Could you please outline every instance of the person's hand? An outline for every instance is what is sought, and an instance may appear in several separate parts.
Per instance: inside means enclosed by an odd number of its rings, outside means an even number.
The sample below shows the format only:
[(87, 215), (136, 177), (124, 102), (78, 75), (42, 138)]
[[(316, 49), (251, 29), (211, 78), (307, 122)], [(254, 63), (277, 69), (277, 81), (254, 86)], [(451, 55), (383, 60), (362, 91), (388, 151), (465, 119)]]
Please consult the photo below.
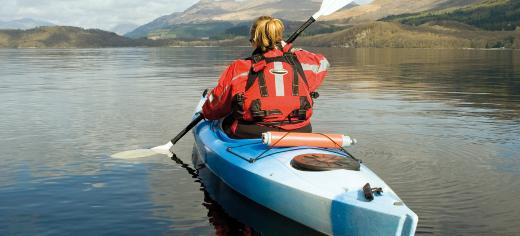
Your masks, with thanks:
[(281, 44), (282, 48), (286, 46), (288, 44), (283, 40), (282, 39)]

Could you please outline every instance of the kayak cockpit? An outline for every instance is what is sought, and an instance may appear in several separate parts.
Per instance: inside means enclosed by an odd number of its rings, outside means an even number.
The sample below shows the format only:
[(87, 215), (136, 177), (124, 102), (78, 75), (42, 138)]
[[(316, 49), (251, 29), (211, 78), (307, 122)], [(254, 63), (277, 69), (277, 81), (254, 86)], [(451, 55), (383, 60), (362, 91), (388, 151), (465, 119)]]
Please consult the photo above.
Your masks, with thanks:
[[(335, 154), (327, 154), (343, 159), (354, 160), (349, 154), (336, 149), (304, 146), (288, 147), (269, 147), (264, 144), (260, 138), (256, 139), (235, 139), (228, 136), (222, 128), (222, 121), (213, 121), (210, 125), (211, 129), (213, 129), (218, 138), (222, 140), (227, 146), (226, 150), (238, 157), (251, 163), (267, 157), (272, 156), (286, 152), (296, 151), (294, 150), (313, 149), (331, 152)], [(312, 168), (312, 163), (308, 162), (305, 162), (305, 157), (301, 157), (300, 161), (296, 165), (300, 167), (308, 167), (306, 168), (299, 168), (303, 170), (324, 170), (326, 169)], [(318, 153), (323, 159), (323, 154)], [(356, 168), (359, 170), (359, 163)], [(315, 163), (316, 165), (320, 163)], [(329, 159), (329, 161), (333, 159)]]

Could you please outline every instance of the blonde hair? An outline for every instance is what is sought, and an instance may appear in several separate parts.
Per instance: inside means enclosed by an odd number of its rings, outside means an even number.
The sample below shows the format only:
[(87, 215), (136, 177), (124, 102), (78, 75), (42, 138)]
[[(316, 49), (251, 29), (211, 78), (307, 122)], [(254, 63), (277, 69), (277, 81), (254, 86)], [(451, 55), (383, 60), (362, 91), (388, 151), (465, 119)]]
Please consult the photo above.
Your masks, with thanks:
[(283, 39), (284, 26), (281, 20), (274, 18), (270, 16), (260, 16), (254, 23), (251, 28), (250, 35), (250, 42), (257, 48), (259, 48), (263, 51), (271, 50), (278, 46)]

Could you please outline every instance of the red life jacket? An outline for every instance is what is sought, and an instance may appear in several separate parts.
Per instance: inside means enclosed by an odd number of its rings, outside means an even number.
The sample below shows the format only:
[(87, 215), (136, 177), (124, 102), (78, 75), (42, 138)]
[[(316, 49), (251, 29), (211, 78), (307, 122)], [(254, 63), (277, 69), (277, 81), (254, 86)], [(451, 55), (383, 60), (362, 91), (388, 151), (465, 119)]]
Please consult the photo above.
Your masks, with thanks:
[(290, 124), (299, 123), (305, 121), (312, 116), (312, 111), (313, 101), (306, 77), (303, 68), (296, 56), (288, 50), (284, 50), (283, 56), (266, 58), (261, 54), (256, 54), (249, 58), (252, 65), (249, 72), (245, 90), (238, 93), (234, 96), (233, 107), (233, 115), (239, 122), (254, 123), (271, 127), (279, 127), (286, 124)]

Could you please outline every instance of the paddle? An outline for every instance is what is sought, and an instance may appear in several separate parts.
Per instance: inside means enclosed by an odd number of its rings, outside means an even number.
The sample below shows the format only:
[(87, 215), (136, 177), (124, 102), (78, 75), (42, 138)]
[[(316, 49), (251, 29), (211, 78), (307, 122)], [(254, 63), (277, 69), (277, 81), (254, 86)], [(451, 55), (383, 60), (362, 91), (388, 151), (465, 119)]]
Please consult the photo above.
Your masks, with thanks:
[(197, 113), (192, 121), (179, 133), (169, 142), (163, 145), (158, 146), (148, 149), (139, 149), (121, 152), (112, 155), (110, 156), (114, 158), (125, 159), (130, 159), (144, 157), (153, 155), (158, 154), (163, 154), (167, 155), (171, 157), (174, 153), (173, 147), (178, 141), (196, 125), (202, 120), (205, 119), (201, 113)]
[(178, 134), (168, 143), (163, 145), (152, 148), (151, 149), (159, 153), (166, 154), (174, 154), (173, 146), (188, 132), (202, 120), (204, 119), (202, 113), (197, 113), (192, 121)]
[[(158, 146), (150, 149), (140, 149), (128, 151), (117, 153), (111, 156), (115, 158), (127, 159), (143, 157), (158, 154), (166, 154), (170, 156), (174, 154), (173, 148), (176, 143), (188, 132), (197, 124), (204, 118), (201, 114), (197, 114), (191, 122), (174, 138), (169, 142), (163, 145)], [(297, 31), (292, 34), (286, 42), (291, 43), (309, 26), (319, 18), (319, 17), (329, 15), (338, 10), (342, 8), (348, 4), (352, 2), (352, 0), (323, 0), (322, 4), (318, 12), (317, 12), (306, 21), (303, 25), (299, 27)]]
[[(148, 149), (139, 149), (121, 152), (112, 155), (110, 156), (114, 158), (125, 159), (130, 159), (144, 157), (159, 154), (164, 154), (173, 157), (174, 155), (174, 151), (173, 149), (175, 144), (188, 132), (202, 120), (204, 119), (203, 115), (199, 112), (200, 113), (196, 113), (194, 117), (190, 123), (168, 143)], [(197, 106), (200, 110), (204, 104), (205, 100), (201, 100)], [(209, 91), (209, 88), (203, 91), (202, 97), (206, 97)]]
[(344, 7), (348, 4), (352, 2), (354, 0), (323, 0), (322, 4), (319, 11), (317, 12), (307, 20), (304, 24), (299, 27), (297, 31), (292, 34), (287, 40), (286, 42), (288, 43), (292, 43), (304, 30), (317, 20), (318, 20), (319, 17), (329, 15)]

